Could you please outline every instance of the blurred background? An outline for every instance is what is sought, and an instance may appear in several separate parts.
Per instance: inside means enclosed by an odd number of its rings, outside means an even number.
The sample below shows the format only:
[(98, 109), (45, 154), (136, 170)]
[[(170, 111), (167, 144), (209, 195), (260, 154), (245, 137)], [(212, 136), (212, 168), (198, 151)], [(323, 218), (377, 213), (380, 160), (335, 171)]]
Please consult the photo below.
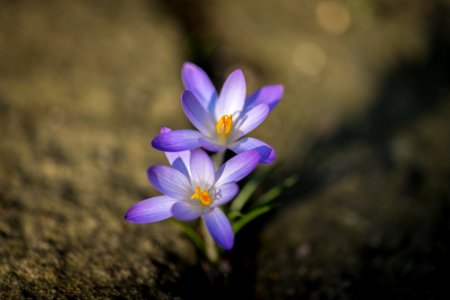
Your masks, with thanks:
[[(450, 274), (450, 157), (450, 1), (324, 0), (205, 1), (145, 0), (16, 1), (0, 0), (0, 299), (96, 298), (163, 299), (365, 299), (447, 299)], [(268, 180), (266, 186), (278, 184), (294, 173), (299, 181), (279, 199), (281, 205), (275, 212), (257, 221), (237, 236), (236, 247), (226, 256), (230, 262), (226, 286), (219, 288), (212, 283), (194, 247), (179, 229), (169, 222), (138, 226), (124, 222), (123, 215), (133, 203), (157, 194), (146, 180), (146, 167), (166, 161), (162, 154), (148, 146), (162, 125), (177, 129), (191, 126), (182, 111), (179, 98), (183, 89), (179, 72), (184, 61), (192, 61), (206, 70), (219, 89), (227, 75), (238, 66), (244, 70), (249, 94), (263, 85), (279, 83), (286, 87), (281, 103), (252, 135), (271, 144), (277, 151), (280, 167)]]

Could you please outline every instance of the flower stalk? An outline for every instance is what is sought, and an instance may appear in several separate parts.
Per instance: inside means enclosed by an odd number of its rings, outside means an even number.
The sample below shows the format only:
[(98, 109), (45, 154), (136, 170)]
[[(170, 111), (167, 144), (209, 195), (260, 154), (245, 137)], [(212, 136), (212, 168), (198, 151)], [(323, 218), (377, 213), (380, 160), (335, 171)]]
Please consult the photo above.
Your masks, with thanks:
[(207, 259), (213, 264), (217, 264), (219, 257), (216, 244), (215, 243), (211, 235), (208, 231), (206, 226), (204, 222), (201, 222), (201, 230), (205, 243), (205, 251)]

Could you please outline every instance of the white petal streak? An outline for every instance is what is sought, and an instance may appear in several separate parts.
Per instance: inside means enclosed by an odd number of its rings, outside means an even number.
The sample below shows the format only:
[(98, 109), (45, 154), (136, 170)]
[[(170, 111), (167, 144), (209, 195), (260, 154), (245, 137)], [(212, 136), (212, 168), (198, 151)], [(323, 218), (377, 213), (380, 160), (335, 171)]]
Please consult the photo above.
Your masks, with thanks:
[(216, 106), (215, 111), (216, 120), (219, 120), (223, 115), (228, 114), (232, 114), (234, 118), (242, 111), (244, 106), (246, 93), (246, 84), (244, 75), (242, 71), (239, 69), (231, 73), (225, 82), (220, 93)]
[(208, 188), (212, 186), (214, 182), (215, 176), (214, 164), (209, 156), (202, 150), (196, 150), (191, 153), (190, 167), (192, 174), (192, 182), (195, 184), (203, 184), (202, 188)]

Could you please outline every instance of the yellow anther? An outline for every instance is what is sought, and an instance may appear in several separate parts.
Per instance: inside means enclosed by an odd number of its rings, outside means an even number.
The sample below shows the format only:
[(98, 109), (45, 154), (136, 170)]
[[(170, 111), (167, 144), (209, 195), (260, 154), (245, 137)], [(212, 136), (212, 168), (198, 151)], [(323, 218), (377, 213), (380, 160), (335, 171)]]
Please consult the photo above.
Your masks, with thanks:
[(216, 131), (219, 136), (225, 138), (231, 133), (233, 123), (232, 116), (233, 115), (227, 114), (225, 115), (223, 115), (219, 120), (216, 125)]
[(201, 191), (200, 187), (196, 187), (196, 191), (195, 192), (191, 197), (191, 199), (199, 199), (201, 192)]
[(206, 189), (202, 192), (200, 187), (196, 187), (196, 191), (195, 192), (191, 197), (191, 199), (192, 199), (201, 200), (199, 201), (203, 204), (201, 205), (209, 206), (211, 203), (211, 198), (208, 191)]

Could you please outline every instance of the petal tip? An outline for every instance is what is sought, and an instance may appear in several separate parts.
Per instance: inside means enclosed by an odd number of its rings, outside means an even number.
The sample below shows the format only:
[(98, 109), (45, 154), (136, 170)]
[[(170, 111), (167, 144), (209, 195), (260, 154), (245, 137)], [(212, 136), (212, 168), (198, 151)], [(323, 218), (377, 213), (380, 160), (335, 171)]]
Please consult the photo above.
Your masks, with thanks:
[(231, 73), (235, 73), (240, 75), (244, 75), (243, 70), (240, 68), (239, 68), (235, 70)]
[(237, 79), (241, 81), (245, 81), (245, 77), (244, 73), (242, 69), (239, 68), (235, 70), (229, 75), (229, 77)]
[(139, 221), (136, 217), (136, 204), (129, 208), (128, 210), (125, 214), (124, 216), (124, 220), (130, 223), (134, 223), (136, 224), (143, 223)]
[(274, 88), (281, 93), (285, 92), (284, 91), (284, 85), (280, 84), (277, 84), (273, 85)]
[(160, 138), (161, 140), (160, 136), (163, 134), (168, 132), (169, 131), (164, 131), (163, 133), (163, 127), (161, 130), (161, 133), (155, 137), (154, 137), (150, 143), (150, 145), (154, 148), (158, 150), (163, 150), (161, 149)]
[(187, 97), (191, 97), (191, 96), (195, 97), (191, 91), (187, 90), (186, 90), (184, 91), (183, 91), (181, 95), (181, 99), (183, 100)]
[(199, 69), (201, 69), (198, 66), (191, 62), (187, 61), (183, 63), (181, 70), (182, 77), (187, 76), (189, 76), (189, 73), (191, 73), (191, 71), (195, 71), (194, 72)]
[(124, 216), (125, 217), (123, 217), (125, 221), (132, 222), (130, 220), (129, 211), (127, 211)]
[(233, 248), (234, 244), (234, 234), (235, 233), (231, 232), (231, 235), (225, 238), (223, 237), (219, 239), (218, 237), (214, 238), (215, 242), (222, 248), (225, 250), (230, 250)]
[(155, 174), (155, 168), (158, 166), (152, 166), (148, 168), (147, 169), (146, 173), (149, 180), (150, 180), (150, 177)]
[(260, 156), (260, 160), (259, 163), (262, 164), (269, 165), (267, 164), (272, 164), (276, 159), (276, 152), (272, 147), (268, 146), (261, 146), (254, 149), (259, 152)]
[(283, 87), (285, 86), (281, 84), (277, 84), (273, 86), (275, 90), (276, 98), (276, 100), (280, 101), (284, 94), (285, 87)]
[(157, 177), (158, 172), (162, 169), (160, 168), (164, 168), (166, 166), (155, 165), (149, 167), (146, 172), (147, 176), (148, 179), (150, 183), (154, 186), (158, 184)]
[(163, 126), (162, 128), (161, 126), (160, 133), (162, 133), (170, 132), (172, 130), (170, 128)]
[(182, 66), (183, 71), (186, 68), (198, 68), (198, 66), (197, 66), (193, 63), (189, 61), (185, 61)]
[(227, 244), (219, 245), (225, 250), (231, 250), (233, 248), (234, 244), (234, 238)]

